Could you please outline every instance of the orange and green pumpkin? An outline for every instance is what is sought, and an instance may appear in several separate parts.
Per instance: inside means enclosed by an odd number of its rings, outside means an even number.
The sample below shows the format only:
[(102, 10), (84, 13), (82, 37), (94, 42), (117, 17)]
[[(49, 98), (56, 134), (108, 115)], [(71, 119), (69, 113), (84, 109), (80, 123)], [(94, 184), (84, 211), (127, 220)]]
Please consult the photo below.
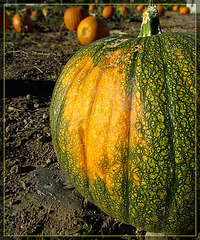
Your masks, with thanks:
[(140, 34), (138, 38), (128, 35), (112, 36), (97, 41), (83, 48), (74, 55), (66, 65), (57, 82), (53, 93), (50, 111), (50, 119), (53, 142), (58, 159), (62, 167), (81, 194), (101, 208), (105, 212), (121, 221), (151, 232), (160, 232), (170, 234), (185, 234), (194, 230), (195, 226), (195, 193), (196, 119), (196, 90), (195, 75), (196, 71), (195, 54), (195, 38), (192, 34), (178, 33), (161, 33), (157, 8), (150, 6), (143, 16), (143, 21)]

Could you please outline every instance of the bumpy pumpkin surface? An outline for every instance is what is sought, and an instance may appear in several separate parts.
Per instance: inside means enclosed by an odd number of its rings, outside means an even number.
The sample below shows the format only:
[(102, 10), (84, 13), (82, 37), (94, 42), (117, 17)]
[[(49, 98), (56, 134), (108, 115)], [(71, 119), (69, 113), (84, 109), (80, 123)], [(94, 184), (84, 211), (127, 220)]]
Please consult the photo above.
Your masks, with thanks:
[(195, 153), (196, 136), (195, 127), (196, 105), (195, 60), (195, 37), (189, 34), (177, 33), (163, 33), (150, 36), (137, 38), (128, 35), (114, 36), (99, 40), (94, 43), (83, 48), (70, 59), (59, 78), (54, 89), (50, 111), (50, 118), (53, 141), (57, 156), (63, 169), (82, 195), (95, 204), (108, 214), (113, 216), (119, 220), (151, 232), (161, 232), (171, 234), (183, 234), (194, 230), (195, 224)]

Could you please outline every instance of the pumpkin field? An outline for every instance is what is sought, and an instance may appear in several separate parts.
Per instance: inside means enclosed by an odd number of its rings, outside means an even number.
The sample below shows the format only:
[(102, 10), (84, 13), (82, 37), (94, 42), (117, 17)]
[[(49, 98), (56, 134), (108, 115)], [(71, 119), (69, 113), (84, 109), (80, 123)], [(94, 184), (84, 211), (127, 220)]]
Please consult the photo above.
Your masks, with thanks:
[[(140, 32), (143, 12), (148, 5), (139, 6), (132, 4), (123, 5), (119, 4), (113, 4), (111, 9), (105, 13), (104, 8), (108, 5), (98, 4), (94, 6), (86, 5), (38, 5), (9, 5), (1, 10), (1, 21), (5, 10), (6, 14), (5, 19), (0, 25), (1, 30), (0, 36), (3, 43), (1, 47), (3, 54), (3, 84), (0, 89), (4, 96), (0, 99), (3, 112), (1, 123), (2, 139), (0, 143), (0, 150), (3, 156), (2, 166), (4, 170), (0, 176), (3, 182), (2, 201), (2, 212), (1, 225), (4, 237), (13, 237), (10, 239), (42, 239), (46, 237), (50, 239), (77, 239), (97, 239), (104, 236), (104, 239), (109, 239), (109, 236), (124, 240), (135, 239), (147, 239), (145, 230), (122, 222), (115, 218), (108, 215), (95, 205), (82, 196), (65, 174), (57, 158), (53, 144), (50, 126), (50, 109), (54, 87), (62, 71), (72, 56), (85, 47), (104, 37), (128, 34), (137, 37)], [(187, 8), (180, 10), (183, 6), (162, 5), (159, 11), (161, 28), (163, 33), (168, 32), (190, 33), (194, 34), (199, 22), (199, 15), (187, 12)], [(176, 237), (171, 235), (164, 239), (179, 239), (180, 235)], [(189, 235), (184, 235), (181, 239), (192, 239)], [(6, 28), (2, 31), (4, 23)], [(197, 235), (193, 239), (199, 239)], [(66, 11), (71, 13), (67, 16)], [(76, 10), (76, 16), (73, 15)]]

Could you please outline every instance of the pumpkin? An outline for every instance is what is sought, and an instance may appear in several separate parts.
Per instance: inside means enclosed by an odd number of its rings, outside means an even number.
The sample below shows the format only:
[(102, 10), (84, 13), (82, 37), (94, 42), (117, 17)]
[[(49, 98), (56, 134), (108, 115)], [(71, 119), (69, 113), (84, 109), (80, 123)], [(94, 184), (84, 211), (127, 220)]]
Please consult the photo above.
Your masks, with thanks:
[(23, 8), (23, 10), (27, 15), (31, 16), (32, 12), (30, 8), (25, 8), (27, 7)]
[(31, 19), (27, 14), (23, 13), (18, 13), (14, 15), (13, 20), (13, 24), (16, 31), (20, 33), (27, 33), (32, 32), (33, 28), (34, 24), (33, 26), (33, 21)]
[(5, 24), (5, 30), (10, 28), (12, 24), (12, 23), (9, 16), (8, 15), (6, 11), (5, 13), (5, 17), (3, 22), (3, 13), (1, 9), (0, 11), (0, 30), (3, 30), (4, 28), (4, 22)]
[(32, 11), (31, 18), (34, 22), (42, 19), (43, 17), (44, 19), (44, 16), (41, 11), (37, 10), (33, 10), (35, 11)]
[(180, 14), (185, 15), (185, 14), (189, 14), (190, 13), (190, 9), (187, 7), (181, 7), (180, 10)]
[(143, 5), (142, 3), (142, 5), (138, 5), (136, 9), (138, 10), (136, 11), (142, 11)]
[(138, 37), (122, 34), (101, 39), (81, 49), (68, 61), (55, 85), (50, 108), (50, 123), (53, 142), (57, 157), (62, 167), (79, 192), (89, 200), (100, 207), (103, 211), (121, 221), (150, 232), (160, 232), (170, 234), (185, 234), (195, 229), (195, 159), (196, 137), (195, 129), (196, 103), (196, 92), (195, 75), (196, 71), (195, 52), (196, 47), (195, 35), (184, 33), (162, 33), (159, 22), (158, 10), (150, 5), (144, 15), (140, 33)]
[(77, 35), (80, 42), (84, 46), (89, 44), (99, 39), (109, 36), (109, 29), (106, 22), (101, 19), (96, 17), (91, 16), (82, 20), (78, 26), (77, 31)]
[(164, 6), (159, 6), (161, 5), (157, 6), (158, 11), (159, 15), (159, 17), (161, 17), (165, 15), (165, 11), (163, 7)]
[(121, 6), (118, 10), (122, 12), (123, 14), (123, 16), (124, 20), (126, 18), (126, 14), (127, 16), (130, 12), (128, 8), (124, 6)]
[(97, 8), (95, 5), (89, 5), (89, 14), (93, 13)]
[(147, 10), (149, 8), (147, 7), (146, 7), (143, 11), (144, 14)]
[(174, 7), (173, 5), (173, 11), (178, 11), (179, 7), (179, 5), (175, 5)]
[(64, 21), (65, 25), (69, 31), (76, 31), (78, 26), (81, 21), (82, 20), (87, 16), (86, 13), (85, 9), (81, 7), (71, 7), (67, 9), (64, 15)]
[(42, 10), (43, 15), (45, 18), (51, 14), (52, 14), (52, 9), (47, 6), (45, 6)]
[(102, 14), (102, 18), (106, 19), (110, 18), (115, 15), (116, 9), (112, 6), (106, 6), (103, 10)]

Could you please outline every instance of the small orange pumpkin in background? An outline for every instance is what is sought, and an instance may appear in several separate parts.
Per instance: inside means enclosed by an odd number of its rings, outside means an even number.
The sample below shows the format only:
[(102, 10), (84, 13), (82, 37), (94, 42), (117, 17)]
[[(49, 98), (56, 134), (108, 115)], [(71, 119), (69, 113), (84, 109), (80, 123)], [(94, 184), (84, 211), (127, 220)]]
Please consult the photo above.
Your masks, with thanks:
[(13, 20), (13, 24), (16, 31), (20, 33), (27, 33), (32, 32), (33, 28), (34, 24), (33, 26), (33, 21), (31, 19), (27, 14), (23, 13), (18, 13), (14, 15)]
[(16, 13), (15, 12), (14, 10), (11, 10), (7, 12), (7, 15), (10, 16)]
[(35, 10), (33, 11), (32, 12), (31, 18), (33, 21), (37, 21), (43, 18), (44, 17), (41, 11)]
[(146, 7), (143, 11), (144, 14), (147, 10), (149, 8), (147, 7)]
[(82, 20), (87, 16), (86, 13), (85, 9), (81, 7), (71, 7), (67, 9), (64, 15), (64, 21), (65, 25), (69, 31), (76, 31), (78, 26), (81, 21)]
[(126, 14), (127, 16), (130, 12), (128, 8), (124, 6), (121, 6), (118, 10), (122, 12), (123, 14), (123, 16), (124, 20), (126, 18)]
[(136, 9), (138, 11), (142, 11), (143, 5), (138, 5)]
[(104, 19), (107, 19), (115, 15), (116, 9), (112, 6), (107, 6), (103, 9), (102, 16)]
[(185, 15), (185, 14), (189, 14), (190, 13), (190, 9), (187, 7), (181, 7), (180, 10), (180, 14)]
[(36, 10), (32, 11), (31, 19), (34, 21), (37, 21), (38, 19), (38, 14)]
[(173, 6), (173, 11), (178, 11), (179, 7), (180, 6), (177, 5)]
[(27, 15), (31, 16), (32, 12), (30, 8), (25, 8), (27, 7), (23, 8), (23, 10)]
[(78, 26), (77, 31), (77, 35), (79, 40), (81, 44), (85, 46), (99, 39), (109, 36), (109, 29), (106, 22), (103, 20), (97, 17), (90, 16), (82, 20)]
[(47, 18), (47, 16), (50, 11), (49, 7), (47, 6), (45, 6), (42, 11), (42, 12), (45, 18), (46, 16)]
[(90, 5), (89, 8), (89, 14), (93, 13), (97, 8), (95, 5)]
[(164, 6), (157, 6), (158, 12), (159, 13), (159, 17), (161, 17), (165, 15), (165, 11), (163, 7)]
[[(6, 12), (5, 13), (5, 30), (10, 28), (12, 24), (11, 20), (10, 19), (10, 18)], [(4, 26), (3, 25), (3, 13), (1, 9), (0, 12), (0, 30), (3, 30)]]

